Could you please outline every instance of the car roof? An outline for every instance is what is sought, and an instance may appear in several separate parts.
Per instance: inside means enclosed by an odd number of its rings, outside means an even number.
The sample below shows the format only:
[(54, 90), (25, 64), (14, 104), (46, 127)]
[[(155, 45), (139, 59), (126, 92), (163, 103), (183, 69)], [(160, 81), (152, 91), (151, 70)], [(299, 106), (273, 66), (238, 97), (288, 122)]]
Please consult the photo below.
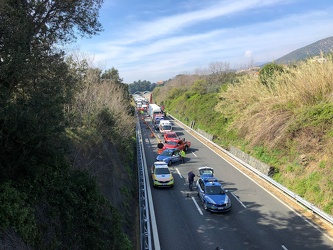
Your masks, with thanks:
[(180, 149), (176, 148), (167, 148), (163, 151), (168, 151), (172, 152)]
[(201, 178), (203, 181), (205, 186), (220, 186), (222, 187), (221, 183), (219, 183), (219, 180), (215, 177), (205, 177)]
[(163, 161), (156, 161), (158, 162), (154, 162), (155, 167), (158, 168), (164, 168), (164, 167), (168, 168), (168, 165)]

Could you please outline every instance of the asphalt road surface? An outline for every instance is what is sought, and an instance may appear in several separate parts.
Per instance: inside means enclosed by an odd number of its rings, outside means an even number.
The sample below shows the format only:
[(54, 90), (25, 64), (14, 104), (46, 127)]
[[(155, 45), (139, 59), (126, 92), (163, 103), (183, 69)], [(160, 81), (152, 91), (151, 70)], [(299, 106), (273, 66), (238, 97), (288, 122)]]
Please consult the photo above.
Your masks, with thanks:
[[(313, 249), (320, 250), (333, 249), (333, 241), (310, 222), (296, 213), (289, 207), (261, 187), (257, 183), (246, 176), (225, 160), (212, 151), (175, 123), (174, 131), (182, 138), (191, 141), (192, 145), (186, 156), (185, 164), (174, 163), (171, 167), (175, 180), (175, 186), (171, 188), (153, 188), (150, 177), (150, 185), (152, 192), (153, 202), (157, 225), (160, 246), (162, 250), (230, 250), (246, 249), (275, 250)], [(187, 174), (191, 169), (198, 175), (198, 167), (207, 166), (214, 168), (215, 175), (225, 187), (232, 202), (231, 212), (219, 214), (205, 211), (197, 195), (197, 190), (189, 191), (187, 179)], [(149, 174), (150, 168), (157, 155), (157, 147), (158, 139), (150, 136), (152, 132), (142, 123), (142, 131)], [(156, 135), (161, 136), (157, 131)]]

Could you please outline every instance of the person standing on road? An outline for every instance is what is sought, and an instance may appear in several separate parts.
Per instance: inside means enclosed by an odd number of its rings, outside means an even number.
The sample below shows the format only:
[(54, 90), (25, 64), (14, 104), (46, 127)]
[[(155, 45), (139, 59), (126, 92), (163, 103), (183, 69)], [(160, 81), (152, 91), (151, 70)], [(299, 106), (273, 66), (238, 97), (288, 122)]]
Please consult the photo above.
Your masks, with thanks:
[(185, 158), (186, 154), (184, 150), (182, 150), (180, 151), (181, 163), (185, 163)]
[(193, 185), (195, 174), (194, 175), (193, 170), (190, 170), (190, 172), (188, 174), (189, 187), (190, 191), (193, 191)]

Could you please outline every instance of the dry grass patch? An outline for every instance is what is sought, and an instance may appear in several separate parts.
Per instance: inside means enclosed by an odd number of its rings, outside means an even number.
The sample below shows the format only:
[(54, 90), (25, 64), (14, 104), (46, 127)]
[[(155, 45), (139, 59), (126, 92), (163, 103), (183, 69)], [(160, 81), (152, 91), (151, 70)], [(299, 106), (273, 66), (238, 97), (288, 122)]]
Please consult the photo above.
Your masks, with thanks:
[(220, 95), (221, 101), (215, 108), (231, 121), (228, 126), (230, 130), (237, 130), (240, 138), (246, 142), (246, 149), (250, 152), (256, 147), (263, 147), (269, 151), (270, 149), (273, 158), (273, 150), (279, 150), (281, 155), (275, 158), (284, 159), (279, 162), (277, 179), (288, 187), (328, 213), (333, 214), (333, 162), (332, 158), (333, 148), (333, 112), (332, 108), (333, 84), (333, 60), (328, 60), (324, 63), (320, 63), (311, 61), (303, 62), (294, 67), (287, 68), (286, 73), (276, 76), (274, 84), (268, 87), (260, 83), (258, 78), (247, 76), (240, 79), (239, 83), (230, 86)]

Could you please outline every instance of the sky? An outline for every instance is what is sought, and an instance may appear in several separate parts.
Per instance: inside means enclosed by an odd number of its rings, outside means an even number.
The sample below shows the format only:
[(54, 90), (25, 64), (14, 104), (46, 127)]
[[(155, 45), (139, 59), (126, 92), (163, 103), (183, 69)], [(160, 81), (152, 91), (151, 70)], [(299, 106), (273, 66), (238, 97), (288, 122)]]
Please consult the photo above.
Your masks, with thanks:
[(103, 27), (104, 31), (91, 38), (78, 39), (75, 45), (75, 49), (90, 57), (94, 65), (104, 71), (113, 67), (117, 70), (124, 83), (132, 83), (139, 80), (154, 83), (171, 79), (180, 74), (192, 74), (209, 69), (210, 64), (219, 63), (229, 65), (231, 69), (243, 69), (251, 66), (273, 61), (295, 50), (333, 35), (333, 1), (328, 0), (164, 0), (104, 0), (99, 19)]

